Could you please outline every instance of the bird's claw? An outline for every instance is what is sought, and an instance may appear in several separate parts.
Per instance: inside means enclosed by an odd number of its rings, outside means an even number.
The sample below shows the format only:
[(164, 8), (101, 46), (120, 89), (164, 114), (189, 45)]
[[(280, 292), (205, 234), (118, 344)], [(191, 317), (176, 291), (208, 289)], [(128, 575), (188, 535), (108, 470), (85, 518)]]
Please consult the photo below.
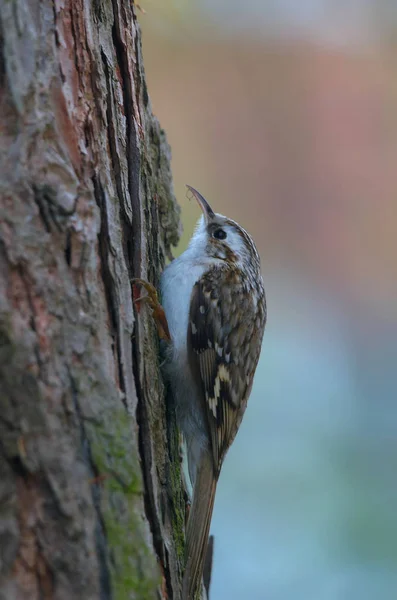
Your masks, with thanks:
[(151, 283), (139, 278), (135, 278), (130, 281), (134, 286), (137, 285), (142, 287), (146, 290), (147, 294), (143, 296), (134, 297), (134, 304), (138, 305), (142, 302), (146, 302), (151, 309), (153, 318), (154, 318), (157, 328), (159, 337), (167, 342), (171, 341), (168, 324), (164, 310), (159, 301), (157, 291)]

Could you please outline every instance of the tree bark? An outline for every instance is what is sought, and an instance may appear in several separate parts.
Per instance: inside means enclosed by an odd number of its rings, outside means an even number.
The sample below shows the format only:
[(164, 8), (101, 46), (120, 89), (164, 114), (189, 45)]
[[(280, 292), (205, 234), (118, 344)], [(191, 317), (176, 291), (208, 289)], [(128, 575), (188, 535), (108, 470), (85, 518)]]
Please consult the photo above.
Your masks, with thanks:
[(140, 33), (132, 3), (127, 0), (4, 0), (0, 5), (0, 149), (1, 223), (0, 288), (0, 599), (102, 599), (177, 598), (183, 554), (184, 502), (181, 485), (178, 438), (172, 409), (167, 407), (159, 366), (157, 334), (147, 308), (134, 306), (130, 278), (141, 277), (155, 283), (179, 236), (179, 211), (173, 194), (169, 149), (164, 134), (151, 112), (142, 63)]

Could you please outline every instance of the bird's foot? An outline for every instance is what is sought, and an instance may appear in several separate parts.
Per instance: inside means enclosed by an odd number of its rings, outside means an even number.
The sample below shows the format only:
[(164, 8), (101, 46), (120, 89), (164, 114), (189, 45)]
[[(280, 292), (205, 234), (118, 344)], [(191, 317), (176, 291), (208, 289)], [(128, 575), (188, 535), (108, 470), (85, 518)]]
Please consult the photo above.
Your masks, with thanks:
[(134, 293), (134, 302), (139, 307), (141, 302), (146, 302), (151, 309), (153, 318), (157, 327), (159, 337), (165, 341), (170, 342), (171, 338), (165, 312), (159, 301), (157, 291), (153, 285), (146, 281), (138, 278), (135, 278), (130, 281), (135, 286), (139, 286), (145, 289), (146, 295), (135, 297), (135, 290)]

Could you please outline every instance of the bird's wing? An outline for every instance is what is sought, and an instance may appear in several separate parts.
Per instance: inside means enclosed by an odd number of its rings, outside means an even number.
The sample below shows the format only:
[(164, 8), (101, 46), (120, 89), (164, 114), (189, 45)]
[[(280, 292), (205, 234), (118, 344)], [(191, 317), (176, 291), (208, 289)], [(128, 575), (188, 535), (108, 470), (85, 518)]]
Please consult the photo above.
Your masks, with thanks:
[(218, 476), (225, 455), (236, 434), (245, 410), (259, 356), (266, 317), (265, 299), (262, 286), (253, 289), (241, 271), (234, 269), (217, 267), (210, 270), (194, 285), (191, 298), (188, 332), (188, 345), (193, 371), (200, 380), (212, 447), (215, 472)]

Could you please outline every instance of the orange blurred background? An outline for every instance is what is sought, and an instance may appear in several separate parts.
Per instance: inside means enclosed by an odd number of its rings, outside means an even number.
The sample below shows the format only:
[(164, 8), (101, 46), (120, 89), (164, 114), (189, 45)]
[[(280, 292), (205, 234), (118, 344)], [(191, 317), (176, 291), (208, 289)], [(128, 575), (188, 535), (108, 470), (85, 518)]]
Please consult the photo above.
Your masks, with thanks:
[(307, 0), (303, 2), (247, 0), (178, 1), (142, 0), (143, 52), (153, 110), (166, 131), (172, 148), (175, 190), (182, 207), (185, 233), (178, 251), (185, 248), (200, 210), (186, 199), (185, 182), (198, 188), (216, 210), (238, 221), (255, 237), (261, 256), (268, 301), (268, 324), (255, 384), (241, 431), (227, 458), (220, 481), (213, 523), (215, 558), (211, 599), (288, 600), (397, 599), (397, 276), (397, 7), (388, 2)]

